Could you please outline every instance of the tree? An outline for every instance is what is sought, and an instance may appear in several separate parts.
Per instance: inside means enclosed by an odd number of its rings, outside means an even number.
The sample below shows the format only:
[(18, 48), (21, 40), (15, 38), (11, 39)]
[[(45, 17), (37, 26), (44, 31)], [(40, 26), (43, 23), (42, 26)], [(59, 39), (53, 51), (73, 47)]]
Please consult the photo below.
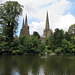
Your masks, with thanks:
[(4, 40), (4, 36), (3, 38), (2, 34), (0, 34), (0, 45)]
[(31, 39), (31, 43), (33, 44), (33, 50), (34, 48), (33, 54), (39, 54), (39, 48), (38, 48), (41, 43), (40, 39), (38, 39), (38, 37), (33, 35)]
[(71, 41), (74, 46), (75, 44), (75, 37), (72, 37), (72, 41)]
[(74, 54), (75, 54), (75, 37), (72, 37), (72, 41), (71, 39), (72, 46), (71, 47)]
[(58, 54), (60, 54), (62, 50), (61, 46), (60, 48), (59, 46), (56, 50), (55, 48), (55, 52)]
[(75, 24), (74, 24), (70, 26), (68, 30), (71, 35), (72, 33), (72, 37), (74, 35), (75, 37)]
[(42, 43), (39, 45), (38, 46), (39, 51), (38, 49), (39, 52), (38, 53), (43, 55), (44, 53), (45, 55), (45, 49), (46, 47), (44, 43)]
[(26, 53), (26, 55), (29, 50), (29, 43), (31, 42), (29, 37), (27, 36), (20, 36), (19, 39), (19, 47), (18, 45), (20, 52), (21, 50), (22, 55), (24, 53)]
[(61, 29), (60, 31), (57, 27), (57, 29), (55, 29), (54, 36), (53, 34), (55, 48), (56, 50), (56, 48), (61, 46), (63, 38), (64, 38), (64, 31)]
[(0, 24), (0, 35), (2, 33), (2, 29)]
[(62, 42), (62, 51), (64, 54), (67, 53), (71, 53), (72, 51), (72, 47), (71, 49), (72, 45), (69, 40), (68, 42), (66, 39), (63, 39)]
[(39, 36), (38, 32), (34, 31), (33, 35), (38, 37), (39, 40), (40, 38), (40, 34)]
[(65, 32), (64, 37), (67, 41), (71, 41), (71, 34), (69, 32)]
[[(28, 36), (20, 36), (19, 39), (19, 43), (18, 47), (21, 53), (25, 55), (33, 55), (41, 53), (44, 53), (45, 46), (42, 42), (41, 44), (40, 38), (39, 40), (38, 37), (33, 35), (30, 39)], [(16, 42), (15, 45), (17, 46)]]
[(18, 19), (19, 17), (22, 13), (22, 7), (24, 6), (20, 5), (17, 1), (8, 1), (3, 4), (0, 4), (0, 23), (2, 27), (2, 31), (4, 35), (5, 37), (6, 35), (6, 41), (13, 41), (13, 36), (16, 31), (16, 30), (18, 27)]
[(46, 47), (47, 45), (48, 49), (54, 51), (55, 46), (54, 43), (54, 39), (53, 35), (49, 36), (45, 41)]

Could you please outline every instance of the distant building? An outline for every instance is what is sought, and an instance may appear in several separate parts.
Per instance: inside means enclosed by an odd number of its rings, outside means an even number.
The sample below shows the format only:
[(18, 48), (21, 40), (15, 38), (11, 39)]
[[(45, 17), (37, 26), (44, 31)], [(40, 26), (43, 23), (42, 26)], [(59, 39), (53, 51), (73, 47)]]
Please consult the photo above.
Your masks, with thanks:
[(31, 35), (29, 33), (29, 28), (27, 20), (27, 16), (26, 14), (25, 22), (24, 24), (24, 20), (23, 18), (23, 23), (22, 28), (20, 32), (20, 36), (29, 35), (27, 36)]
[(49, 22), (48, 13), (47, 11), (46, 23), (44, 32), (43, 36), (47, 37), (46, 38), (51, 35), (51, 30), (49, 26)]
[(50, 36), (51, 34), (51, 30), (49, 26), (49, 22), (48, 13), (47, 11), (46, 23), (44, 32), (42, 37), (41, 35), (41, 41), (44, 42), (46, 38)]
[[(51, 34), (51, 30), (49, 26), (49, 22), (48, 13), (47, 11), (46, 23), (45, 29), (43, 34), (44, 35), (39, 37), (41, 37), (41, 41), (44, 42), (46, 38), (50, 36)], [(23, 18), (23, 23), (22, 28), (20, 32), (20, 36), (22, 36), (26, 35), (30, 36), (29, 32), (29, 28), (27, 20), (27, 16), (26, 14), (25, 23), (24, 25), (24, 20)]]

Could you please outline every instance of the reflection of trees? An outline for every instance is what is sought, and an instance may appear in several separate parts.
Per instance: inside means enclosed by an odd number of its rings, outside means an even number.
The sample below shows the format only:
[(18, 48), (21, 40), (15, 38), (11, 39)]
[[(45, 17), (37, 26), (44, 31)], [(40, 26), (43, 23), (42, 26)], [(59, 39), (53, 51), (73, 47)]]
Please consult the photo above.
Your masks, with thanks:
[(45, 58), (40, 58), (40, 56), (0, 56), (0, 67), (1, 75), (11, 75), (12, 72), (15, 71), (19, 73), (21, 74), (19, 75), (28, 75), (28, 73), (32, 73), (32, 75), (38, 75), (36, 74), (40, 75), (42, 73), (46, 73), (43, 75), (50, 75), (48, 74), (52, 75), (54, 74), (57, 75), (64, 75), (62, 74), (71, 75), (75, 75), (75, 71), (74, 73), (75, 67), (74, 68), (75, 64), (75, 57), (73, 56), (67, 56), (69, 57), (65, 56), (48, 56)]
[[(33, 75), (37, 74), (40, 66), (44, 61), (45, 60), (41, 60), (40, 57), (36, 56), (14, 56), (12, 57), (13, 63), (13, 67), (16, 67), (18, 68), (20, 75), (28, 75), (28, 71), (29, 73), (31, 71)], [(16, 66), (14, 66), (14, 65), (15, 65)]]
[(75, 75), (75, 57), (73, 56), (69, 56), (65, 58), (64, 57), (62, 64), (63, 64), (62, 68), (65, 74), (66, 73), (69, 75)]
[[(63, 59), (59, 57), (61, 56), (49, 56), (48, 59), (46, 59), (44, 66), (45, 64), (45, 75), (50, 75), (48, 74), (53, 75), (61, 75), (60, 71), (61, 72), (62, 72), (61, 68), (61, 64), (59, 63), (63, 62), (61, 60)], [(58, 59), (59, 59), (59, 60), (58, 61)]]
[(0, 75), (11, 75), (12, 64), (11, 63), (11, 57), (7, 56), (0, 56), (0, 67), (1, 73), (0, 71), (1, 74)]
[[(66, 60), (64, 56), (53, 56), (51, 57), (51, 56), (46, 60), (46, 62), (45, 62), (45, 75), (48, 75), (48, 74), (53, 75), (55, 73), (55, 75), (63, 75), (63, 74), (66, 74), (66, 75), (71, 75), (71, 74), (74, 75), (75, 73), (74, 70), (75, 70), (75, 67), (74, 67), (75, 66), (75, 61), (73, 56), (72, 57), (70, 56), (70, 57), (66, 57)], [(70, 58), (72, 58), (70, 59)], [(71, 59), (73, 59), (71, 60)]]
[(27, 74), (30, 70), (31, 71), (33, 75), (37, 74), (38, 72), (38, 70), (42, 62), (38, 56), (26, 56), (28, 57), (24, 56), (26, 57), (21, 57), (19, 61), (18, 60), (19, 64), (18, 62), (20, 74), (23, 75), (25, 72), (25, 75), (29, 75)]

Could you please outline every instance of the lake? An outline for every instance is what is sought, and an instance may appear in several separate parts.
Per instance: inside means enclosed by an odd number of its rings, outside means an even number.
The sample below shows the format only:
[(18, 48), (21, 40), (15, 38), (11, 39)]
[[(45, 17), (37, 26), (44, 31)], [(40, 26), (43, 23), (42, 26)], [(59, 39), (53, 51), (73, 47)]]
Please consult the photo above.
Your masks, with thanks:
[(75, 56), (21, 56), (15, 55), (17, 56), (0, 56), (0, 75), (75, 75)]

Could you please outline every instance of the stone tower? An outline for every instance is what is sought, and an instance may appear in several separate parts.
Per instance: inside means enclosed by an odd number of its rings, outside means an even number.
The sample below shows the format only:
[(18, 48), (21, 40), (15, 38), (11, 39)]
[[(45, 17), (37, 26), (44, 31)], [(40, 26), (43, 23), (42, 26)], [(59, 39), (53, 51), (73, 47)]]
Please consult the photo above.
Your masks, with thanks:
[(47, 11), (46, 23), (46, 24), (43, 36), (45, 36), (45, 38), (46, 38), (51, 35), (51, 31), (49, 26), (49, 22), (48, 13)]
[(29, 37), (29, 28), (27, 20), (27, 16), (26, 14), (25, 23), (24, 25), (24, 20), (23, 18), (23, 23), (22, 28), (20, 32), (20, 36), (28, 35)]

